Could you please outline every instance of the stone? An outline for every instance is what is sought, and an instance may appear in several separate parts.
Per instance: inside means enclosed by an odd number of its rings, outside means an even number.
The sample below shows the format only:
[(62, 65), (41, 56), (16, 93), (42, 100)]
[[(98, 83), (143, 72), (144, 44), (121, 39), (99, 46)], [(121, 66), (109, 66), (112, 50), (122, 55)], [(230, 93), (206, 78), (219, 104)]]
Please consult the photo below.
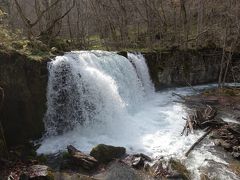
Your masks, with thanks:
[(96, 166), (97, 168), (98, 162), (94, 157), (87, 155), (82, 152), (78, 150), (74, 147), (70, 145), (70, 146), (67, 147), (68, 151), (70, 155), (70, 157), (73, 161), (75, 165), (79, 166), (87, 170), (91, 170), (95, 168)]
[(144, 169), (146, 172), (150, 172), (149, 171), (151, 167), (147, 162), (145, 165), (144, 163)]
[(114, 159), (122, 157), (126, 152), (126, 149), (123, 147), (115, 147), (110, 145), (100, 144), (99, 144), (91, 150), (90, 155), (94, 157), (96, 159), (101, 163), (107, 163), (113, 160)]
[(221, 146), (221, 142), (224, 140), (218, 139), (214, 139), (214, 144), (217, 146)]
[(240, 146), (234, 146), (233, 149), (234, 152), (240, 152)]
[(200, 180), (210, 180), (210, 179), (206, 174), (202, 173), (201, 175), (200, 173)]
[(226, 150), (230, 151), (232, 149), (232, 145), (229, 143), (225, 141), (222, 141), (221, 144), (222, 147)]
[(179, 173), (176, 172), (170, 175), (166, 175), (166, 178), (169, 179), (176, 179), (180, 180), (185, 179), (183, 175)]
[(177, 173), (178, 177), (180, 177), (185, 180), (186, 178), (186, 180), (191, 179), (190, 177), (190, 173), (185, 166), (186, 165), (183, 165), (180, 161), (172, 159), (169, 162), (169, 169), (173, 170), (172, 171), (172, 173), (170, 172), (171, 175), (176, 175)]
[(146, 155), (141, 153), (139, 154), (128, 155), (121, 159), (121, 161), (129, 166), (131, 166), (138, 169), (141, 168), (143, 168), (147, 161), (148, 162), (152, 162), (152, 159)]
[[(176, 86), (186, 86), (186, 82), (192, 85), (207, 83), (217, 82), (219, 74), (220, 66), (219, 58), (221, 60), (221, 53), (215, 57), (211, 56), (214, 50), (212, 49), (200, 49), (197, 51), (185, 50), (187, 51), (177, 50), (172, 51), (167, 50), (159, 52), (155, 51), (156, 52), (143, 52), (145, 59), (146, 57), (146, 62), (148, 66), (151, 79), (155, 86), (156, 90), (162, 90), (160, 89)], [(232, 81), (232, 77), (228, 77), (226, 78)]]
[(148, 156), (144, 154), (140, 153), (141, 154), (134, 154), (132, 157), (132, 167), (136, 168), (137, 169), (143, 168), (145, 164), (146, 160), (148, 162), (152, 162), (152, 159)]
[(240, 161), (232, 161), (234, 162), (230, 162), (229, 166), (230, 170), (236, 174), (236, 175), (240, 176)]
[(144, 161), (152, 162), (152, 159), (148, 156), (142, 153), (138, 154), (135, 154), (132, 156), (139, 157), (143, 158)]
[(232, 148), (231, 144), (221, 139), (216, 139), (215, 138), (214, 143), (216, 146), (221, 146), (226, 150), (230, 151)]
[(41, 60), (37, 61), (16, 52), (8, 53), (0, 52), (0, 82), (1, 86), (4, 90), (5, 97), (4, 100), (4, 105), (1, 111), (1, 117), (2, 125), (4, 130), (6, 141), (9, 146), (16, 146), (29, 141), (41, 138), (41, 137), (44, 132), (44, 125), (43, 118), (45, 114), (46, 110), (46, 94), (48, 78), (48, 74), (47, 63), (51, 60), (49, 59)]
[(56, 48), (56, 47), (52, 47), (51, 49), (51, 53), (54, 53), (52, 54), (57, 53), (60, 51)]
[(20, 179), (21, 180), (37, 180), (35, 179), (40, 180), (53, 180), (54, 178), (54, 177), (49, 167), (44, 165), (33, 165), (28, 168), (27, 172), (21, 174)]
[(233, 152), (231, 153), (234, 158), (240, 160), (240, 153), (238, 152)]
[(143, 168), (144, 166), (144, 159), (141, 157), (136, 157), (133, 159), (132, 166), (133, 167), (137, 169)]
[(61, 172), (57, 172), (55, 173), (54, 174), (54, 180), (95, 180), (95, 179), (89, 176), (77, 173), (73, 173)]
[(107, 166), (105, 171), (100, 173), (93, 176), (93, 178), (97, 179), (112, 180), (154, 180), (154, 178), (149, 175), (148, 175), (142, 171), (138, 170), (136, 170), (127, 165), (123, 163), (117, 162), (114, 161)]

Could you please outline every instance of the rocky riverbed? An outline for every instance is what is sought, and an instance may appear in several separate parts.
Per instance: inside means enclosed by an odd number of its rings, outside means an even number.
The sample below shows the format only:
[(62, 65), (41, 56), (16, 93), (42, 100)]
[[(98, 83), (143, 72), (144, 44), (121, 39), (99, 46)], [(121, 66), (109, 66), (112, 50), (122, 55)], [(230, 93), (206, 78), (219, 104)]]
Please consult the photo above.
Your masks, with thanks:
[[(186, 111), (190, 113), (195, 110), (207, 104), (216, 110), (216, 117), (221, 125), (214, 128), (209, 135), (195, 146), (186, 159), (182, 159), (159, 157), (153, 158), (139, 152), (138, 154), (129, 154), (124, 147), (117, 147), (101, 144), (93, 148), (89, 154), (84, 153), (70, 145), (66, 148), (66, 152), (52, 155), (37, 155), (35, 150), (38, 149), (30, 143), (12, 150), (7, 154), (5, 159), (1, 159), (0, 163), (1, 169), (1, 177), (13, 179), (34, 179), (38, 178), (43, 179), (114, 179), (118, 180), (127, 179), (160, 179), (164, 178), (171, 179), (213, 179), (217, 177), (219, 172), (224, 171), (225, 175), (224, 177), (230, 179), (237, 179), (240, 175), (239, 147), (240, 147), (239, 135), (240, 123), (239, 119), (240, 115), (239, 110), (239, 89), (226, 88), (221, 90), (209, 90), (193, 96), (184, 96), (185, 102), (180, 102), (186, 104)], [(191, 160), (193, 156), (198, 156), (205, 159), (202, 161), (206, 164), (199, 169), (198, 178), (191, 170), (188, 164)], [(217, 159), (215, 160), (204, 157), (199, 154), (203, 148), (209, 152), (221, 158), (221, 161)], [(211, 144), (211, 146), (206, 147), (206, 144)]]
[(29, 159), (25, 159), (21, 157), (14, 162), (9, 160), (1, 160), (1, 177), (5, 177), (2, 179), (68, 179), (114, 179), (118, 180), (133, 179), (156, 179), (163, 177), (185, 179), (190, 179), (190, 173), (186, 168), (179, 160), (173, 159), (166, 161), (163, 159), (153, 159), (143, 154), (126, 154), (126, 149), (123, 147), (117, 147), (101, 144), (92, 149), (89, 155), (83, 153), (72, 146), (67, 146), (68, 152), (61, 154), (46, 157), (40, 156), (36, 156)]

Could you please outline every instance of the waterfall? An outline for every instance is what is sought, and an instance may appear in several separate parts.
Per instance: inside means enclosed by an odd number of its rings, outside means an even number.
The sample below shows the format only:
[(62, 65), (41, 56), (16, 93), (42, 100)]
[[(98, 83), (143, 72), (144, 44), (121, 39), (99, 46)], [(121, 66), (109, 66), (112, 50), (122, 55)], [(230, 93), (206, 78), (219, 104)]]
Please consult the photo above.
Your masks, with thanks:
[[(149, 76), (148, 69), (144, 57), (140, 54), (136, 54), (128, 53), (128, 59), (113, 52), (97, 51), (81, 51), (68, 53), (63, 56), (59, 56), (49, 63), (49, 79), (47, 93), (47, 110), (44, 121), (47, 133), (41, 140), (41, 144), (36, 153), (43, 154), (54, 154), (65, 150), (68, 145), (72, 145), (83, 152), (89, 153), (92, 148), (98, 144), (106, 144), (126, 147), (129, 154), (136, 153), (143, 153), (157, 159), (163, 157), (168, 159), (173, 158), (181, 159), (189, 170), (193, 172), (193, 177), (199, 177), (202, 168), (212, 168), (206, 163), (206, 159), (223, 164), (217, 169), (213, 169), (213, 173), (218, 175), (216, 179), (240, 179), (224, 169), (227, 162), (222, 158), (222, 153), (218, 154), (210, 141), (202, 142), (203, 146), (195, 149), (191, 156), (186, 159), (185, 154), (190, 147), (204, 134), (200, 131), (186, 136), (180, 136), (185, 123), (182, 117), (187, 116), (184, 105), (174, 102), (180, 100), (171, 94), (175, 93), (185, 95), (195, 94), (192, 88), (176, 88), (154, 93), (154, 88)], [(206, 86), (193, 87), (200, 91), (205, 90), (212, 87), (206, 84)]]
[(134, 65), (136, 69), (138, 76), (143, 84), (144, 88), (145, 91), (147, 95), (152, 95), (154, 92), (155, 91), (154, 88), (152, 81), (151, 82), (150, 77), (147, 65), (145, 61), (145, 60), (144, 56), (140, 53), (135, 54), (131, 53), (128, 53), (128, 57), (130, 60)]
[(135, 112), (139, 104), (141, 104), (146, 96), (154, 92), (154, 88), (150, 79), (144, 57), (140, 54), (128, 54), (130, 61), (128, 59), (113, 52), (97, 51), (78, 51), (68, 53), (63, 56), (59, 56), (49, 63), (49, 79), (47, 93), (47, 111), (45, 117), (45, 124), (47, 135), (55, 135), (62, 134), (73, 129), (78, 126), (90, 126), (95, 123), (107, 123), (118, 117), (120, 117), (124, 114), (130, 114)]

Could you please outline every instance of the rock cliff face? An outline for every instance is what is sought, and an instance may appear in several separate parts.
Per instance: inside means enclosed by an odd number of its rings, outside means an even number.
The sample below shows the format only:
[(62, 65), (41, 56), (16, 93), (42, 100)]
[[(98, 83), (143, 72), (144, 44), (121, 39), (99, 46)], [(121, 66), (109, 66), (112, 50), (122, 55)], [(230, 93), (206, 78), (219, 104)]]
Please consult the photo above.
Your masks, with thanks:
[[(194, 85), (208, 83), (217, 82), (220, 70), (220, 66), (222, 54), (221, 50), (203, 50), (195, 51), (191, 50), (185, 51), (173, 50), (175, 51), (157, 52), (145, 53), (144, 55), (146, 59), (147, 63), (149, 67), (149, 72), (153, 82), (157, 90), (159, 90), (167, 87), (180, 86), (186, 86), (189, 84)], [(240, 63), (240, 54), (233, 54), (233, 64), (235, 65)], [(233, 77), (229, 76), (227, 81), (233, 81)]]
[(31, 60), (27, 57), (14, 52), (8, 53), (10, 54), (1, 52), (0, 55), (0, 86), (4, 89), (5, 95), (3, 108), (0, 116), (3, 127), (5, 134), (6, 140), (9, 145), (24, 143), (26, 141), (30, 139), (35, 139), (40, 137), (44, 131), (44, 125), (42, 120), (46, 109), (46, 92), (48, 76), (47, 63), (48, 60), (42, 61)]
[[(47, 63), (49, 59), (42, 61), (31, 60), (27, 57), (15, 52), (8, 53), (0, 52), (0, 87), (4, 88), (5, 95), (3, 108), (0, 115), (0, 119), (2, 123), (8, 145), (22, 144), (28, 140), (40, 138), (44, 131), (44, 127), (43, 118), (46, 111), (46, 94), (48, 75)], [(217, 82), (220, 69), (220, 63), (222, 54), (221, 50), (215, 51), (211, 50), (191, 51), (177, 51), (157, 52), (150, 52), (144, 54), (146, 58), (152, 80), (157, 90), (167, 87), (178, 86), (185, 86), (189, 83), (193, 85), (206, 83)], [(233, 54), (233, 64), (240, 64), (240, 54)], [(232, 76), (227, 78), (231, 80)]]

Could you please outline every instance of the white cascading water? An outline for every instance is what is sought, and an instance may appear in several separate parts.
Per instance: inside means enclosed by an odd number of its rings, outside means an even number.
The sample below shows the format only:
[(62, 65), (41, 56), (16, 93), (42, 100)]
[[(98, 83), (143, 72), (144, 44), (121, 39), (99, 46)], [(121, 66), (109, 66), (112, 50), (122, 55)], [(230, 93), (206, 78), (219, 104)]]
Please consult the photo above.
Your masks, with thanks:
[[(75, 52), (69, 53), (64, 56), (55, 57), (57, 58), (49, 64), (49, 70), (50, 74), (47, 97), (48, 101), (48, 108), (45, 119), (45, 124), (48, 135), (57, 135), (68, 131), (79, 125), (88, 126), (93, 123), (106, 123), (110, 120), (120, 116), (123, 112), (128, 111), (129, 113), (133, 112), (136, 105), (142, 103), (145, 94), (143, 85), (147, 84), (146, 90), (149, 94), (151, 89), (152, 92), (154, 87), (149, 87), (150, 83), (145, 81), (150, 81), (150, 79), (139, 80), (134, 68), (130, 62), (125, 58), (114, 53), (106, 52), (96, 52)], [(144, 59), (136, 59), (135, 57), (134, 63), (139, 63), (136, 61), (144, 61)], [(144, 71), (139, 66), (137, 66), (139, 71)], [(130, 54), (133, 58), (136, 55)]]
[(143, 85), (145, 93), (148, 95), (152, 95), (154, 92), (154, 88), (153, 84), (150, 79), (150, 75), (149, 74), (147, 65), (145, 61), (145, 59), (142, 54), (138, 53), (139, 54), (128, 53), (128, 57), (131, 62), (132, 62), (136, 69), (136, 72)]
[[(58, 56), (49, 65), (49, 78), (47, 94), (47, 110), (45, 118), (45, 126), (47, 132), (37, 153), (53, 154), (61, 151), (65, 151), (68, 144), (70, 144), (87, 153), (96, 145), (101, 143), (119, 146), (123, 146), (127, 148), (128, 153), (141, 152), (157, 158), (163, 156), (167, 158), (174, 157), (181, 159), (194, 174), (194, 179), (198, 179), (201, 168), (208, 167), (208, 162), (204, 159), (210, 159), (223, 164), (227, 163), (212, 152), (214, 150), (211, 143), (207, 142), (200, 148), (192, 152), (188, 159), (184, 158), (184, 154), (190, 147), (202, 134), (202, 132), (197, 132), (186, 137), (180, 135), (185, 122), (182, 117), (186, 115), (183, 105), (172, 102), (178, 98), (171, 95), (174, 92), (185, 95), (194, 93), (191, 88), (179, 88), (155, 93), (153, 85), (150, 79), (147, 66), (144, 57), (140, 54), (136, 54), (128, 53), (128, 59), (113, 52), (97, 51), (82, 51), (68, 53), (63, 56)], [(220, 179), (238, 179), (230, 173), (225, 171), (221, 168), (213, 172), (214, 175), (219, 174)], [(201, 90), (212, 86), (200, 86), (195, 88)]]

